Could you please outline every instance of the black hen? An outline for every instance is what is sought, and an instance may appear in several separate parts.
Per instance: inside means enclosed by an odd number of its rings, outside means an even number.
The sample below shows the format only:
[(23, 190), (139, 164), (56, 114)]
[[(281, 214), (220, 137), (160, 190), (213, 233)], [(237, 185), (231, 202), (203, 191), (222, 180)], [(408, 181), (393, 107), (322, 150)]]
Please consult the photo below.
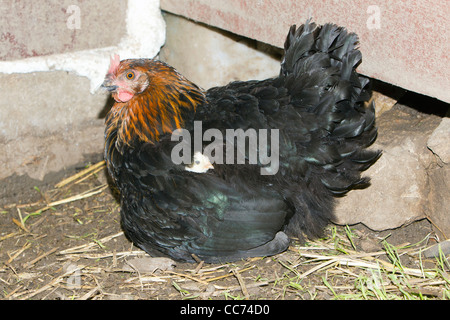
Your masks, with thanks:
[[(262, 81), (233, 82), (223, 87), (212, 88), (204, 92), (169, 66), (157, 60), (143, 59), (118, 61), (118, 57), (114, 58), (103, 85), (113, 93), (116, 102), (107, 117), (105, 156), (109, 171), (121, 194), (121, 222), (127, 236), (137, 245), (151, 254), (164, 254), (178, 260), (194, 261), (192, 254), (207, 262), (221, 262), (256, 256), (269, 256), (283, 251), (290, 245), (288, 236), (317, 238), (333, 216), (334, 197), (345, 193), (353, 188), (367, 186), (368, 178), (361, 178), (360, 173), (377, 160), (380, 152), (365, 149), (375, 141), (377, 135), (373, 104), (366, 105), (370, 97), (368, 86), (369, 80), (358, 75), (355, 69), (361, 61), (361, 53), (356, 48), (357, 36), (329, 23), (321, 27), (309, 22), (299, 28), (292, 26), (285, 42), (285, 53), (279, 77)], [(217, 156), (222, 146), (224, 160), (228, 157), (234, 164), (221, 164), (217, 161), (200, 173), (190, 171), (189, 165), (174, 161), (174, 150), (181, 145), (170, 133), (182, 127), (194, 136), (194, 123), (201, 124), (202, 134), (213, 128), (225, 138), (228, 129), (241, 129), (248, 133), (252, 130), (268, 129), (267, 143), (251, 143), (251, 136), (245, 138), (250, 146), (240, 153), (230, 147), (230, 139), (222, 141), (215, 136), (217, 149), (209, 155)], [(201, 151), (211, 143), (207, 141), (197, 146), (189, 146), (188, 163), (196, 151)], [(264, 154), (275, 156), (271, 165), (261, 159)]]

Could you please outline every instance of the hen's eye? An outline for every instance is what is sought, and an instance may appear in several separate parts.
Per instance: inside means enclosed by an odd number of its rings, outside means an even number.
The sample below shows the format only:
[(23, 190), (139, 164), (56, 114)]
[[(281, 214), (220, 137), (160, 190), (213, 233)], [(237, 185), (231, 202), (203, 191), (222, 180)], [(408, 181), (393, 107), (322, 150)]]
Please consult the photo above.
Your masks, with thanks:
[(133, 72), (128, 72), (126, 75), (127, 79), (131, 80), (132, 79), (136, 76), (135, 75)]

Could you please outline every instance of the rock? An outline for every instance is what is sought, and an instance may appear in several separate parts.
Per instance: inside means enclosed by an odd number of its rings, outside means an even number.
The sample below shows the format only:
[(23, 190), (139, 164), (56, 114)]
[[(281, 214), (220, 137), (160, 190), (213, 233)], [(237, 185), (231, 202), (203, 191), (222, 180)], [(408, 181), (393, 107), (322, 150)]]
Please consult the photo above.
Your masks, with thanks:
[(69, 275), (67, 279), (66, 280), (66, 284), (68, 288), (73, 289), (77, 289), (81, 288), (81, 283), (82, 285), (81, 279), (82, 279), (80, 270), (82, 267), (76, 264), (71, 262), (67, 262), (67, 263), (63, 265), (63, 271)]
[(432, 213), (428, 210), (429, 204), (430, 182), (428, 169), (435, 159), (427, 147), (427, 141), (441, 120), (440, 116), (426, 115), (409, 108), (397, 104), (390, 110), (385, 112), (377, 120), (379, 130), (378, 139), (372, 148), (383, 150), (383, 156), (363, 174), (371, 178), (371, 186), (365, 189), (352, 191), (339, 200), (336, 210), (336, 224), (355, 224), (360, 222), (374, 230), (392, 229), (425, 217)]
[(381, 116), (381, 114), (385, 112), (390, 110), (397, 102), (398, 99), (395, 99), (388, 96), (380, 92), (374, 91), (372, 94), (372, 98), (376, 101), (375, 108), (377, 109), (375, 109), (377, 116)]
[(172, 259), (163, 257), (158, 257), (154, 258), (150, 257), (145, 257), (141, 258), (134, 258), (128, 261), (124, 264), (122, 269), (125, 271), (144, 273), (153, 273), (158, 270), (164, 271), (168, 270), (172, 270), (176, 264)]
[(431, 165), (428, 171), (429, 177), (429, 182), (430, 190), (428, 198), (428, 205), (426, 209), (427, 217), (432, 223), (435, 228), (438, 235), (446, 239), (450, 239), (450, 210), (449, 212), (450, 204), (450, 164), (442, 164), (437, 161)]
[(394, 86), (390, 84), (379, 81), (373, 81), (373, 87), (372, 98), (375, 102), (375, 109), (377, 117), (381, 116), (384, 112), (388, 111), (396, 104), (399, 99), (405, 95), (406, 90), (399, 87)]
[(446, 164), (450, 164), (450, 118), (443, 118), (440, 124), (434, 131), (428, 140), (427, 145), (430, 150), (440, 158), (440, 160)]
[(441, 251), (444, 256), (450, 254), (450, 240), (446, 240), (436, 244), (428, 248), (423, 252), (426, 258), (439, 257)]

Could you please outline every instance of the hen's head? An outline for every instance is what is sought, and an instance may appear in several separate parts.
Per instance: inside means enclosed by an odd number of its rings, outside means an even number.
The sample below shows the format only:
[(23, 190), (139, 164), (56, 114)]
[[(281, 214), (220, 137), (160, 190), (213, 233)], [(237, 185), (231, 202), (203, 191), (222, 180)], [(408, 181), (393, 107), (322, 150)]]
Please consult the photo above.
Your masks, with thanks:
[(111, 62), (102, 87), (110, 91), (116, 102), (107, 117), (108, 134), (117, 129), (118, 133), (118, 145), (129, 144), (136, 138), (140, 141), (151, 142), (158, 141), (160, 134), (169, 133), (183, 125), (183, 113), (195, 111), (197, 106), (205, 102), (205, 95), (201, 89), (179, 73), (172, 67), (160, 61), (152, 59), (128, 59), (121, 61), (118, 54), (111, 58)]
[(141, 93), (148, 88), (149, 82), (148, 68), (144, 59), (128, 60), (121, 61), (118, 55), (114, 55), (114, 57), (111, 57), (110, 66), (104, 82), (102, 86), (112, 93), (113, 98), (118, 102), (127, 102), (137, 94)]

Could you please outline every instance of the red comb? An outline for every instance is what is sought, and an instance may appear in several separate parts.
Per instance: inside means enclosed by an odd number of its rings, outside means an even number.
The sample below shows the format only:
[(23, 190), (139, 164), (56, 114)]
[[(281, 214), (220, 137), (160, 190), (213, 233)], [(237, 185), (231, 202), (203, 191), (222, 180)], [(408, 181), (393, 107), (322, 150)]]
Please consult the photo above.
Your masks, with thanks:
[(118, 54), (114, 54), (114, 56), (111, 56), (110, 59), (110, 65), (108, 70), (108, 74), (115, 74), (119, 66), (120, 62), (120, 58)]

